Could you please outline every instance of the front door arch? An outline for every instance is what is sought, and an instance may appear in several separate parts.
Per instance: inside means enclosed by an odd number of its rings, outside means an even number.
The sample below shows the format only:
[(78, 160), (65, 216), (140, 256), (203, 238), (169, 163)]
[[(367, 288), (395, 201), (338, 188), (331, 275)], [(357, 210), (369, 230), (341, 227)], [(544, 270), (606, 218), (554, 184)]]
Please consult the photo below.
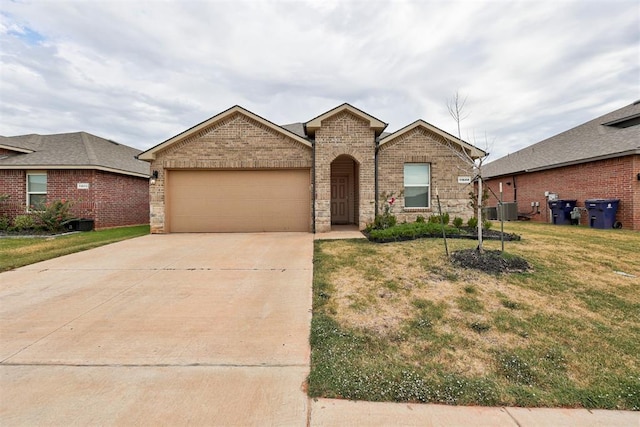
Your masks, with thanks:
[(351, 157), (347, 155), (340, 155), (331, 164), (331, 224), (358, 224), (359, 212), (359, 170), (358, 163)]

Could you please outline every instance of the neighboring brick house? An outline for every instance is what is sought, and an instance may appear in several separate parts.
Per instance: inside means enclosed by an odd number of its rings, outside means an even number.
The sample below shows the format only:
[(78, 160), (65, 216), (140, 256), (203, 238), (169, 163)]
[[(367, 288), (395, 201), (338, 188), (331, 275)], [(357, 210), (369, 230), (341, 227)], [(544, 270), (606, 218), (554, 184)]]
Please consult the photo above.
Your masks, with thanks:
[(149, 164), (135, 158), (142, 151), (83, 132), (65, 134), (45, 135), (28, 135), (9, 137), (0, 137), (0, 195), (10, 195), (7, 200), (0, 202), (0, 216), (14, 217), (26, 213), (49, 201), (65, 199), (73, 202), (72, 213), (79, 218), (93, 219), (96, 229), (128, 225), (149, 224)]
[(239, 106), (235, 106), (165, 141), (139, 155), (139, 159), (150, 161), (155, 179), (150, 187), (151, 231), (155, 233), (184, 232), (330, 231), (333, 224), (354, 224), (363, 229), (374, 220), (380, 194), (394, 193), (398, 197), (393, 212), (400, 221), (414, 221), (419, 214), (427, 217), (437, 212), (434, 208), (437, 188), (444, 213), (465, 218), (472, 216), (468, 196), (470, 180), (474, 172), (456, 153), (466, 152), (472, 159), (483, 156), (484, 152), (421, 120), (391, 134), (383, 133), (387, 124), (348, 104), (343, 104), (307, 122), (279, 126)]
[[(519, 214), (540, 222), (552, 222), (552, 215), (548, 208), (548, 194), (557, 195), (558, 199), (577, 200), (577, 207), (584, 207), (586, 199), (620, 199), (616, 218), (624, 228), (640, 230), (640, 101), (633, 103), (485, 165), (483, 171), (486, 183), (497, 195), (499, 188), (499, 182), (503, 183), (503, 202), (516, 202)], [(588, 214), (583, 208), (580, 223), (584, 225), (591, 224)], [(495, 206), (497, 201), (493, 198), (489, 205)], [(531, 205), (539, 204), (539, 208)]]

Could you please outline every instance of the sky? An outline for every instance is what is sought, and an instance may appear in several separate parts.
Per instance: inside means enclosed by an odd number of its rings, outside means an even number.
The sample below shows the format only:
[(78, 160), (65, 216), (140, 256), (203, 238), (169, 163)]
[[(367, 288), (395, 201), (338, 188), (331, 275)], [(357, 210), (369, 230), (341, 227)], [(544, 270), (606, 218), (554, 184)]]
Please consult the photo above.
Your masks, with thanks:
[(457, 91), (464, 103), (461, 138), (491, 153), (488, 160), (496, 159), (640, 99), (640, 0), (466, 1), (429, 0), (387, 1), (371, 0), (265, 1), (57, 0), (5, 0), (0, 3), (0, 135), (49, 134), (83, 131), (145, 150), (237, 104), (279, 125), (307, 121), (346, 102), (389, 124), (386, 131), (395, 131), (419, 119), (455, 135), (459, 131), (446, 106)]

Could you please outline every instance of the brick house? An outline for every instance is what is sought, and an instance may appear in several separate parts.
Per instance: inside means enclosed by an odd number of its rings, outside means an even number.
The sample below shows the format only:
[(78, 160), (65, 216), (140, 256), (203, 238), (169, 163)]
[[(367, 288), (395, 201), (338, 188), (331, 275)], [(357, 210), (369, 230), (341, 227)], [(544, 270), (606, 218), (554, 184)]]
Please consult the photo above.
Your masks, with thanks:
[(400, 221), (413, 221), (418, 214), (427, 217), (434, 213), (435, 189), (439, 191), (443, 211), (465, 218), (473, 215), (468, 205), (469, 186), (464, 181), (472, 176), (472, 171), (456, 153), (464, 151), (473, 158), (484, 155), (482, 151), (423, 121), (419, 120), (393, 133), (383, 133), (388, 124), (348, 104), (343, 104), (306, 122), (279, 126), (239, 106), (235, 106), (143, 152), (138, 158), (150, 162), (153, 179), (150, 189), (151, 229), (152, 233), (187, 232), (330, 231), (335, 224), (353, 224), (363, 229), (374, 220), (379, 195), (393, 193), (398, 197), (393, 210)]
[[(640, 230), (640, 101), (633, 103), (487, 164), (483, 169), (486, 184), (497, 194), (499, 189), (499, 182), (503, 183), (503, 202), (515, 202), (520, 215), (530, 217), (533, 221), (552, 222), (552, 214), (548, 208), (548, 194), (557, 195), (558, 199), (577, 200), (577, 207), (583, 207), (587, 199), (620, 199), (616, 218), (624, 228)], [(583, 208), (580, 224), (589, 225), (588, 213)], [(494, 197), (491, 205), (496, 206)]]
[(83, 132), (65, 134), (45, 135), (28, 135), (9, 137), (0, 137), (0, 195), (9, 195), (8, 199), (0, 202), (0, 216), (14, 217), (23, 214), (48, 201), (65, 199), (73, 202), (72, 213), (79, 218), (93, 219), (96, 229), (128, 225), (149, 224), (149, 164), (134, 157), (142, 151)]

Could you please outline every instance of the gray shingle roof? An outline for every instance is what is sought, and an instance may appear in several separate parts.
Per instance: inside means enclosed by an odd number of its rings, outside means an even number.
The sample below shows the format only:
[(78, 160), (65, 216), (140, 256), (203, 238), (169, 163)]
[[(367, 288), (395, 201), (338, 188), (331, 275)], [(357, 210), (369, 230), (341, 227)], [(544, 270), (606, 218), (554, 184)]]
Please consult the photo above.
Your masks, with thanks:
[[(640, 127), (637, 123), (637, 118), (640, 113), (640, 101), (638, 101), (573, 128), (489, 163), (483, 167), (483, 176), (489, 178), (504, 175), (552, 168), (633, 154), (640, 154)], [(627, 127), (621, 127), (619, 122), (627, 117), (637, 124)]]
[(21, 151), (33, 151), (29, 153), (22, 153), (5, 157), (0, 157), (0, 169), (16, 168), (47, 169), (71, 169), (75, 168), (108, 170), (113, 172), (139, 176), (149, 177), (149, 163), (137, 159), (136, 156), (142, 151), (84, 132), (48, 135), (39, 135), (35, 134), (9, 137), (0, 136), (0, 146), (6, 148), (16, 147)]
[(308, 137), (305, 132), (304, 123), (293, 123), (291, 124), (290, 124), (283, 125), (279, 126), (303, 138), (308, 139)]

